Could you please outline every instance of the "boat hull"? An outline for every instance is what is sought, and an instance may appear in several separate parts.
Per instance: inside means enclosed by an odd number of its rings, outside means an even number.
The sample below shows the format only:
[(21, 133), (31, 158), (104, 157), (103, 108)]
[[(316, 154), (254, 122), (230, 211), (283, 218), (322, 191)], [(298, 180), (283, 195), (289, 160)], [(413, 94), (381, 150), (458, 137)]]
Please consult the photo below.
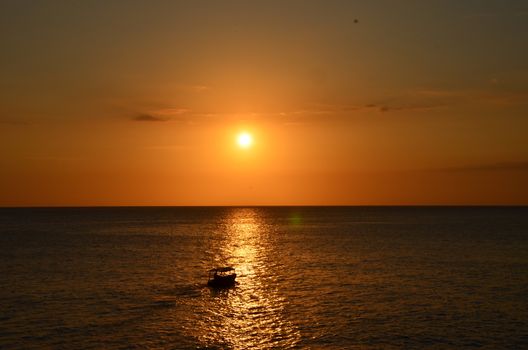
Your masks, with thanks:
[(233, 275), (225, 276), (216, 276), (215, 278), (208, 281), (208, 286), (215, 288), (227, 288), (231, 287), (235, 284), (236, 274), (231, 274)]

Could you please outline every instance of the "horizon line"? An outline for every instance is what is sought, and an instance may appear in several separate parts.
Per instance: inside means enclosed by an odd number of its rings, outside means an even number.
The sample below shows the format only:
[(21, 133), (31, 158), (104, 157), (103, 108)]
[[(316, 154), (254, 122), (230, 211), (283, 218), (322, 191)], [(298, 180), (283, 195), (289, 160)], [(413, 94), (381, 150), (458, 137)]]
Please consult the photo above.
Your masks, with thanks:
[(370, 207), (377, 208), (406, 207), (415, 208), (419, 207), (428, 208), (440, 207), (449, 208), (465, 207), (468, 208), (472, 207), (475, 208), (496, 208), (500, 207), (511, 208), (527, 208), (528, 204), (366, 204), (356, 205), (357, 204), (346, 205), (334, 204), (326, 205), (308, 204), (310, 205), (73, 205), (69, 206), (65, 205), (61, 205), (35, 206), (31, 205), (27, 206), (0, 206), (0, 209), (66, 209), (115, 208), (290, 208), (339, 208), (361, 208)]

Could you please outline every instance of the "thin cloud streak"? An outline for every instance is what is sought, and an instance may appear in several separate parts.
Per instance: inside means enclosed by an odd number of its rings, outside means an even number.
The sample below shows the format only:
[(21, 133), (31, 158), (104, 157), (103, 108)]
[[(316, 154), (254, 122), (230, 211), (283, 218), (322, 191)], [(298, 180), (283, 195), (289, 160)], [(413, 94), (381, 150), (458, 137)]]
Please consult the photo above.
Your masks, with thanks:
[(464, 105), (492, 105), (498, 107), (508, 107), (528, 104), (528, 91), (498, 91), (494, 89), (451, 89), (417, 88), (403, 92), (398, 96), (390, 96), (366, 103), (334, 104), (312, 103), (287, 110), (249, 110), (245, 112), (224, 110), (225, 111), (193, 110), (187, 108), (166, 106), (154, 109), (145, 109), (132, 118), (134, 121), (155, 122), (168, 122), (192, 123), (222, 119), (238, 119), (273, 118), (285, 123), (301, 123), (314, 121), (319, 117), (328, 117), (345, 118), (352, 117), (357, 114), (374, 113), (420, 113), (436, 111), (440, 109), (453, 108)]
[(165, 122), (169, 120), (169, 119), (155, 116), (148, 114), (141, 114), (132, 118), (132, 120), (140, 122)]
[(509, 106), (524, 105), (528, 103), (528, 91), (513, 92), (509, 91), (496, 91), (483, 89), (463, 90), (455, 90), (451, 89), (447, 90), (439, 89), (419, 89), (409, 92), (409, 96), (419, 99), (427, 99), (431, 101), (437, 101), (441, 104), (448, 105), (466, 104), (473, 103), (498, 105), (504, 107)]

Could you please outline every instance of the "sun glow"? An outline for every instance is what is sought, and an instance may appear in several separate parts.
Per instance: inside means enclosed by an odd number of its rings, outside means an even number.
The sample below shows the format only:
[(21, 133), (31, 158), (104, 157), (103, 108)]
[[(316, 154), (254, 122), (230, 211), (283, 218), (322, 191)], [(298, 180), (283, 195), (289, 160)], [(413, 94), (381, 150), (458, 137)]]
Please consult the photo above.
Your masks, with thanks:
[(241, 132), (243, 133), (238, 134), (237, 139), (237, 144), (242, 148), (248, 148), (252, 145), (253, 141), (252, 135), (246, 132)]

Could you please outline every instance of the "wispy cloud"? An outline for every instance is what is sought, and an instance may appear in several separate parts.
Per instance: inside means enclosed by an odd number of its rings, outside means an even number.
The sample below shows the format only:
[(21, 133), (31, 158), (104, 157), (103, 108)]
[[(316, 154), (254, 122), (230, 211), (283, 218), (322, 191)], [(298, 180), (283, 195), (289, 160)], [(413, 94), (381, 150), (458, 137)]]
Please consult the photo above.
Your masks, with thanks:
[(158, 108), (160, 109), (146, 111), (138, 114), (131, 118), (135, 121), (152, 122), (164, 122), (179, 119), (184, 115), (190, 116), (190, 110), (182, 108)]
[(145, 122), (164, 122), (169, 120), (169, 119), (156, 116), (149, 114), (140, 114), (133, 117), (132, 120), (136, 121)]
[(304, 113), (309, 113), (326, 114), (339, 113), (362, 112), (379, 112), (383, 113), (392, 112), (397, 112), (414, 111), (412, 112), (428, 111), (446, 106), (444, 103), (410, 102), (404, 98), (399, 99), (391, 98), (394, 102), (376, 103), (369, 103), (362, 105), (315, 105), (320, 108), (312, 110), (304, 110), (299, 112)]
[(177, 107), (164, 107), (142, 110), (132, 117), (133, 121), (156, 122), (165, 122), (198, 123), (206, 121), (210, 122), (217, 120), (248, 120), (265, 119), (270, 120), (274, 119), (286, 124), (297, 123), (311, 122), (328, 118), (341, 118), (353, 116), (356, 113), (383, 113), (413, 111), (411, 112), (427, 111), (444, 106), (439, 103), (412, 103), (406, 101), (394, 102), (358, 104), (333, 104), (313, 103), (296, 106), (281, 110), (273, 109), (259, 109), (244, 111), (236, 111), (222, 110), (218, 111), (210, 110), (192, 110), (187, 108)]
[(428, 111), (447, 106), (444, 104), (435, 104), (409, 105), (387, 104), (369, 104), (364, 107), (368, 109), (373, 109), (383, 113), (392, 112), (421, 112)]
[(151, 111), (151, 113), (162, 116), (166, 116), (168, 117), (175, 116), (183, 114), (190, 112), (190, 110), (189, 109), (181, 108), (163, 108)]
[[(408, 98), (419, 100), (421, 99), (425, 102), (432, 104), (445, 105), (456, 105), (473, 103), (493, 105), (505, 107), (510, 106), (528, 104), (528, 91), (512, 91), (492, 89), (483, 89), (418, 89), (408, 92)], [(499, 80), (493, 79), (491, 84), (495, 86)]]
[(184, 107), (159, 104), (158, 107), (141, 109), (131, 119), (135, 121), (154, 122), (174, 122), (192, 124), (196, 123), (232, 120), (242, 120), (273, 119), (286, 124), (295, 124), (316, 122), (330, 118), (352, 118), (356, 116), (365, 116), (377, 113), (385, 114), (392, 113), (396, 115), (406, 113), (426, 113), (443, 109), (456, 108), (463, 106), (492, 106), (499, 108), (528, 104), (528, 91), (510, 91), (493, 86), (479, 89), (417, 88), (408, 90), (392, 96), (381, 96), (376, 100), (338, 104), (324, 103), (311, 103), (297, 106), (293, 105), (281, 110), (264, 108), (244, 111), (216, 110), (207, 109), (199, 110), (194, 110)]

